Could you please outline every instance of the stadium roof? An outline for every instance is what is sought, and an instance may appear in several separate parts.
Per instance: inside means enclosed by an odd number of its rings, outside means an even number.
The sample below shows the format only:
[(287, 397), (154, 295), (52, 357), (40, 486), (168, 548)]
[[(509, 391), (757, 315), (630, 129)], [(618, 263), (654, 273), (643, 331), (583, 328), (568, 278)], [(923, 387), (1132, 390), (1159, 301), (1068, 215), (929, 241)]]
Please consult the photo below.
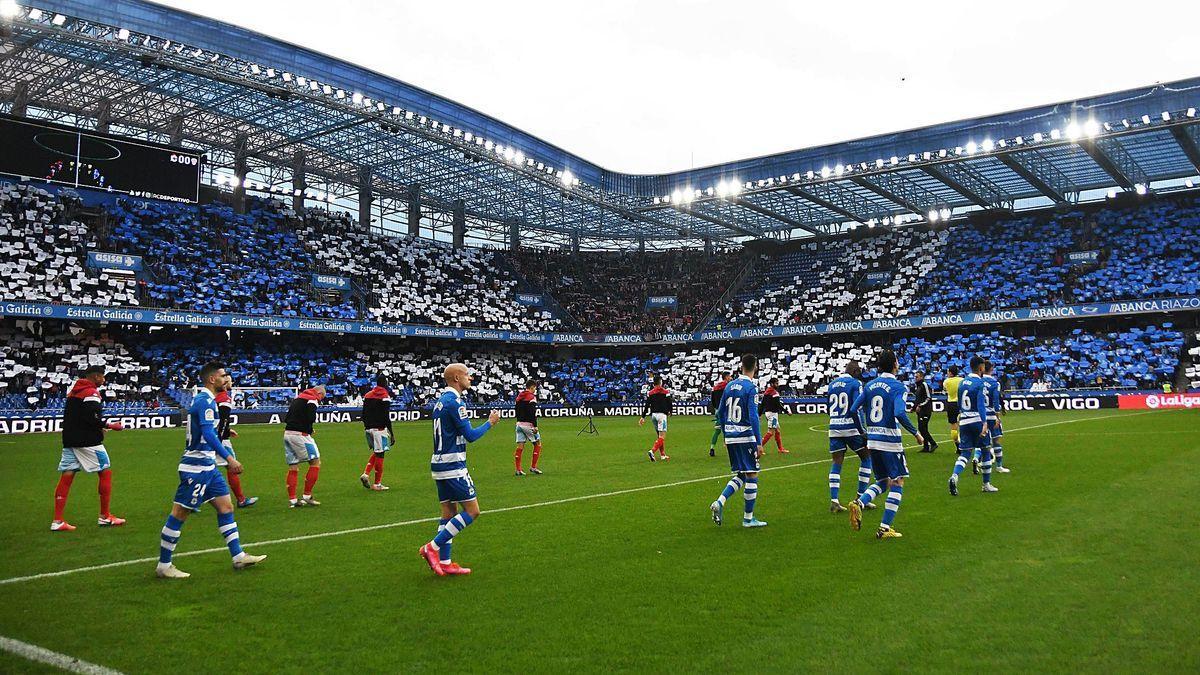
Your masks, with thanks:
[(366, 180), (384, 216), (404, 213), (418, 192), (423, 214), (435, 222), (461, 202), (474, 237), (503, 242), (514, 222), (531, 238), (559, 244), (578, 236), (584, 246), (628, 245), (631, 240), (659, 242), (802, 236), (840, 231), (850, 225), (941, 220), (981, 208), (1015, 209), (1101, 198), (1110, 191), (1167, 189), (1200, 179), (1199, 78), (662, 175), (633, 175), (610, 171), (478, 111), (378, 73), (229, 24), (137, 0), (38, 0), (19, 4), (0, 41), (0, 93), (5, 109), (91, 128), (106, 121), (112, 132), (185, 145), (209, 153), (206, 180), (218, 184), (232, 174), (237, 155), (245, 158), (258, 190), (291, 195), (293, 165), (302, 153), (309, 194), (319, 198), (355, 198)]

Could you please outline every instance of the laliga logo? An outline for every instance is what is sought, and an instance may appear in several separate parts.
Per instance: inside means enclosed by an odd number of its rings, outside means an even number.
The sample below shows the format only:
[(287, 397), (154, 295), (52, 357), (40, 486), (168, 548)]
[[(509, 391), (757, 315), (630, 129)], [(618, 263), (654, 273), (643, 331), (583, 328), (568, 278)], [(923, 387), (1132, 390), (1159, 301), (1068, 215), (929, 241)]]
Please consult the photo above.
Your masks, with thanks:
[(1159, 397), (1156, 395), (1149, 395), (1146, 399), (1146, 403), (1147, 407), (1153, 409), (1157, 409), (1160, 404)]

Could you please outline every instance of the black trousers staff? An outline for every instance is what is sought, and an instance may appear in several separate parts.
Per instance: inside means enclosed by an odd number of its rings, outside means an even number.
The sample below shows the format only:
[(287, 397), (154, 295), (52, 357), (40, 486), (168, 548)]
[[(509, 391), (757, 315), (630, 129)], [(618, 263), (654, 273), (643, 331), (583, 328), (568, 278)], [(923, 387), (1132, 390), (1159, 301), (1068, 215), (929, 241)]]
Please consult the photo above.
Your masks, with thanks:
[(939, 446), (933, 438), (928, 426), (932, 415), (932, 409), (920, 409), (917, 414), (918, 418), (918, 429), (925, 442), (921, 452), (933, 452)]

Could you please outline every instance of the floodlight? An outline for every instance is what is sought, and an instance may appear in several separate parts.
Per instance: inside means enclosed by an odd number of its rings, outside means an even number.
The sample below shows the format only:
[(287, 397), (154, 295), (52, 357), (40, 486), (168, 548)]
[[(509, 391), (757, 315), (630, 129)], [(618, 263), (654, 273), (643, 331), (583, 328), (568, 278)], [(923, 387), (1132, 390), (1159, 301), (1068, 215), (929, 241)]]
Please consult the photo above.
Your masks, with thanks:
[(1141, 195), (1145, 195), (1147, 192), (1147, 186), (1141, 183), (1137, 183), (1134, 187), (1137, 194)]
[(1186, 112), (1186, 116), (1189, 118), (1194, 118), (1196, 114), (1196, 108), (1192, 107), (1189, 107)]
[(695, 198), (695, 192), (689, 185), (684, 191), (683, 195), (683, 199), (684, 203), (690, 204)]
[(741, 191), (742, 187), (738, 179), (730, 179), (729, 184), (729, 195), (738, 195)]
[(1170, 121), (1171, 117), (1169, 112), (1164, 110), (1161, 114), (1161, 118), (1164, 122), (1169, 121)]
[(995, 143), (990, 139), (985, 139), (981, 145), (981, 149), (985, 152), (991, 152), (995, 147)]
[(978, 149), (978, 145), (973, 141), (969, 141), (966, 146), (966, 151), (968, 155), (972, 155), (976, 153)]
[(930, 222), (937, 222), (939, 218), (939, 213), (935, 210), (931, 210), (927, 213), (927, 217)]
[(844, 170), (843, 166), (839, 164), (840, 165), (836, 165), (834, 172), (836, 176), (840, 176), (844, 174)]
[[(1066, 135), (1069, 140), (1076, 140), (1081, 136), (1082, 130), (1079, 124), (1073, 121), (1066, 127)], [(1052, 138), (1054, 134), (1052, 130)]]
[(564, 170), (561, 177), (561, 181), (563, 185), (568, 187), (572, 185), (574, 181), (574, 177), (569, 170)]
[[(118, 30), (117, 39), (122, 40), (128, 40), (130, 36), (130, 32), (127, 28), (122, 28)], [(3, 7), (3, 3), (0, 3), (0, 15), (5, 15)], [(14, 6), (15, 6), (15, 3), (10, 3)]]
[(821, 168), (820, 174), (822, 178), (827, 178), (831, 175), (831, 171), (827, 166)]
[(1106, 194), (1107, 199), (1112, 199), (1116, 198), (1118, 192), (1114, 189), (1109, 189)]
[(677, 204), (682, 203), (683, 197), (681, 190), (676, 189), (671, 195), (671, 203)]
[(898, 165), (899, 160), (897, 156), (892, 156), (890, 159), (890, 163), (893, 167), (894, 166)]
[(1088, 119), (1083, 126), (1083, 133), (1089, 138), (1096, 136), (1100, 131), (1100, 124), (1094, 119)]
[(718, 197), (724, 198), (729, 194), (727, 182), (723, 180), (717, 183), (716, 189), (716, 193)]
[(1040, 132), (1036, 132), (1033, 136), (1033, 141), (1036, 143), (1041, 143), (1044, 137)]
[(60, 27), (64, 25), (67, 17), (61, 14), (55, 14), (52, 20), (52, 24)]
[(1149, 115), (1143, 115), (1141, 119), (1143, 124), (1150, 124), (1151, 122)]
[(1059, 129), (1055, 128), (1051, 130), (1050, 136), (1052, 140), (1057, 140), (1061, 137), (1061, 133)]
[(944, 208), (939, 211), (939, 214), (943, 220), (947, 220), (951, 217), (952, 213), (951, 209), (947, 208)]
[(1187, 179), (1186, 181), (1185, 179), (1185, 186), (1188, 188), (1192, 188), (1194, 187), (1194, 183), (1191, 179)]

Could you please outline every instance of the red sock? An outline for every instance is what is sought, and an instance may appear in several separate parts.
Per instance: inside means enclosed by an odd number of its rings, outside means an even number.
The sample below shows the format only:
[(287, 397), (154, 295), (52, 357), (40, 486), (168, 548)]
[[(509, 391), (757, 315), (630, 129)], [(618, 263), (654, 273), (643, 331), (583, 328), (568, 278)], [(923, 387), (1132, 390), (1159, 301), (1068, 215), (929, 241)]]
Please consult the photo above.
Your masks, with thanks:
[(365, 468), (364, 467), (363, 474), (368, 476), (376, 465), (377, 457), (373, 452), (369, 458)]
[(60, 478), (54, 492), (55, 497), (54, 516), (54, 521), (62, 521), (64, 518), (64, 513), (68, 498), (70, 489), (76, 472), (68, 471), (60, 473)]
[(240, 480), (240, 475), (227, 471), (227, 481), (237, 503), (242, 503), (245, 499)]
[(298, 468), (289, 468), (286, 481), (288, 496), (290, 500), (295, 500), (296, 498), (298, 479)]
[(777, 448), (780, 450), (782, 450), (781, 430), (774, 430), (774, 432)]
[(110, 516), (110, 504), (112, 488), (112, 474), (111, 470), (107, 469), (98, 473), (98, 487), (100, 506), (100, 516), (105, 517)]
[(522, 470), (522, 465), (523, 447), (518, 445), (516, 448), (514, 456), (515, 469), (518, 471)]
[(766, 445), (770, 440), (775, 430), (768, 430), (764, 436), (762, 442), (763, 445)]
[(375, 483), (380, 485), (381, 480), (384, 470), (384, 457), (380, 456), (375, 457)]
[(662, 438), (658, 438), (655, 443), (653, 449), (661, 456), (663, 452), (665, 445), (665, 440)]
[(540, 442), (533, 445), (533, 452), (531, 462), (531, 467), (536, 469), (537, 467), (541, 452), (541, 446)]
[(311, 496), (313, 487), (316, 483), (319, 475), (320, 467), (315, 465), (310, 465), (306, 473), (304, 488), (304, 496)]

